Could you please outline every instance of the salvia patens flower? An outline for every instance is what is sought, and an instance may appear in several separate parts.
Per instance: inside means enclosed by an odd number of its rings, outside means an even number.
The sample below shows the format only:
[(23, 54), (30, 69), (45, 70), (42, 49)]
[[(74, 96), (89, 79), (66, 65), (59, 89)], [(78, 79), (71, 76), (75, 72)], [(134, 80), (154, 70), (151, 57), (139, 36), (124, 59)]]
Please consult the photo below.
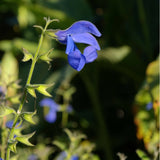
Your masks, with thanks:
[[(6, 123), (6, 127), (10, 129), (12, 128), (13, 124), (13, 120), (8, 121)], [(19, 122), (17, 122), (15, 128), (21, 128), (23, 126), (20, 125), (19, 127)]]
[(45, 115), (45, 117), (46, 121), (50, 123), (54, 123), (56, 121), (57, 115), (57, 111), (58, 111), (60, 106), (53, 100), (50, 98), (46, 98), (44, 99), (40, 102), (40, 106), (43, 107), (48, 107), (49, 109), (49, 111), (47, 115)]
[[(100, 47), (97, 41), (93, 35), (94, 35), (100, 38), (101, 34), (98, 30), (95, 25), (88, 21), (80, 21), (76, 22), (67, 29), (65, 30), (60, 30), (55, 33), (55, 34), (60, 42), (67, 45), (66, 49), (66, 53), (68, 56), (68, 61), (71, 66), (72, 67), (78, 71), (80, 71), (84, 66), (87, 63), (93, 62), (97, 57), (97, 50), (100, 50)], [(88, 46), (84, 49), (83, 54), (81, 52), (77, 47), (75, 43), (82, 43), (90, 45)]]
[(73, 155), (71, 158), (71, 160), (79, 160), (79, 157), (77, 155)]
[(1, 158), (0, 156), (0, 160), (4, 160)]

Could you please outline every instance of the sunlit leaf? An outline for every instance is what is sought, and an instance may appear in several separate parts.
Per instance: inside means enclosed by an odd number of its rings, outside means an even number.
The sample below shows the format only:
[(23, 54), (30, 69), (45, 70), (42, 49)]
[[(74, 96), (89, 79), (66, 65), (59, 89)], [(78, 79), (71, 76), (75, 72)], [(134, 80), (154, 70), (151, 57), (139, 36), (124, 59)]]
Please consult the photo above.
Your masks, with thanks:
[(100, 51), (99, 58), (100, 59), (104, 59), (105, 61), (105, 59), (111, 62), (112, 63), (117, 63), (121, 61), (131, 52), (131, 48), (128, 46), (121, 46), (123, 47), (113, 48), (108, 48), (104, 50)]
[(150, 160), (150, 159), (146, 154), (145, 152), (139, 149), (136, 150), (137, 155), (142, 159), (140, 160)]

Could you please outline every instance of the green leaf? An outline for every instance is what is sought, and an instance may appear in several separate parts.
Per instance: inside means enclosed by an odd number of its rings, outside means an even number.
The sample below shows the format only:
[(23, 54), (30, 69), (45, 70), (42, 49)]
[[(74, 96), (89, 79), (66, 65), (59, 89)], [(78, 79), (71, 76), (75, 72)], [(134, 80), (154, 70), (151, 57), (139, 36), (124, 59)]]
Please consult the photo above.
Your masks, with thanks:
[(14, 109), (7, 106), (0, 106), (0, 117), (2, 117), (8, 115), (12, 113), (16, 114), (16, 111)]
[(100, 51), (99, 59), (105, 59), (109, 61), (114, 64), (114, 63), (118, 63), (123, 60), (126, 56), (128, 56), (131, 51), (131, 48), (127, 46), (121, 46), (123, 47), (113, 48), (108, 48), (104, 50)]
[(65, 150), (66, 146), (64, 142), (61, 142), (56, 140), (52, 142), (54, 143), (53, 144), (60, 148), (61, 150)]
[(35, 146), (29, 142), (29, 140), (35, 133), (34, 131), (33, 133), (25, 135), (18, 137), (16, 137), (16, 140), (28, 146)]
[(46, 96), (51, 97), (53, 96), (51, 95), (46, 91), (49, 87), (53, 86), (53, 82), (52, 84), (38, 84), (39, 87), (35, 89), (37, 90), (37, 91)]
[(12, 152), (16, 153), (17, 152), (16, 147), (17, 142), (15, 141), (11, 143), (9, 143), (9, 148)]
[(145, 152), (139, 149), (136, 150), (137, 155), (142, 159), (140, 160), (150, 160), (150, 159), (146, 154)]
[(24, 62), (29, 61), (30, 59), (34, 59), (33, 58), (32, 54), (28, 52), (25, 48), (23, 48), (24, 58), (21, 60)]
[(35, 115), (37, 111), (35, 109), (35, 112), (26, 112), (22, 113), (22, 115), (23, 119), (24, 119), (28, 122), (32, 124), (36, 124), (35, 123), (33, 119), (34, 114)]

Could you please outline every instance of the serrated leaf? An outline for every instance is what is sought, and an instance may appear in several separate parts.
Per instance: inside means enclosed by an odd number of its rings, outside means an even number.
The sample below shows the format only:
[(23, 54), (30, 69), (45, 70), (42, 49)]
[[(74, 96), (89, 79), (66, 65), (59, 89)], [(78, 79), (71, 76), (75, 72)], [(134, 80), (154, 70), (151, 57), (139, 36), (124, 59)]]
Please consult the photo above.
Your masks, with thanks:
[(35, 89), (37, 90), (37, 91), (46, 96), (51, 97), (53, 96), (51, 95), (46, 91), (49, 87), (53, 86), (53, 84), (38, 84), (39, 87)]
[(36, 113), (36, 111), (34, 112), (26, 112), (22, 113), (22, 115), (23, 119), (24, 119), (28, 122), (32, 124), (36, 124), (33, 119), (33, 117)]
[(150, 159), (146, 154), (145, 152), (139, 149), (136, 150), (137, 155), (142, 159), (140, 160), (150, 160)]
[(2, 117), (8, 115), (12, 113), (16, 114), (16, 111), (14, 109), (7, 106), (0, 106), (0, 117)]
[(24, 58), (21, 60), (24, 62), (29, 61), (30, 59), (34, 59), (33, 58), (32, 54), (28, 52), (25, 48), (23, 48)]
[(25, 135), (18, 137), (16, 137), (16, 140), (28, 146), (35, 146), (29, 142), (29, 140), (35, 133), (34, 131), (33, 133)]
[(12, 152), (16, 153), (17, 152), (16, 147), (17, 142), (16, 141), (12, 143), (9, 143), (9, 148)]
[(31, 88), (27, 88), (27, 92), (32, 96), (35, 98), (36, 98), (36, 96), (35, 89)]

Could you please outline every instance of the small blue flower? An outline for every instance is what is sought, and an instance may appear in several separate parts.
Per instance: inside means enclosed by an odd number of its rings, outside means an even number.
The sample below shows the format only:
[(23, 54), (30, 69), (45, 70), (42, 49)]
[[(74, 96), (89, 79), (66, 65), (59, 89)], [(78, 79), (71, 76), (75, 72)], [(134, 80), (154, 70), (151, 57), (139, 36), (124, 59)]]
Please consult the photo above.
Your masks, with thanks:
[[(67, 158), (67, 153), (64, 151), (60, 153), (57, 159), (58, 160), (65, 160), (66, 156)], [(79, 157), (77, 155), (73, 155), (70, 160), (79, 160)]]
[(40, 106), (43, 107), (49, 107), (49, 111), (47, 115), (45, 115), (45, 117), (46, 121), (50, 123), (54, 123), (56, 120), (57, 116), (57, 112), (59, 109), (59, 105), (53, 100), (49, 98), (47, 98), (43, 99), (40, 103)]
[(75, 155), (71, 157), (71, 160), (79, 160), (79, 157)]
[[(100, 50), (100, 47), (97, 41), (93, 35), (92, 37), (92, 34), (100, 38), (101, 34), (98, 30), (95, 25), (90, 22), (86, 21), (77, 21), (79, 22), (75, 22), (72, 26), (65, 30), (60, 30), (55, 33), (55, 34), (60, 42), (67, 45), (66, 49), (66, 53), (68, 56), (68, 61), (71, 66), (72, 67), (78, 71), (80, 71), (84, 66), (87, 63), (93, 62), (97, 57), (97, 50)], [(77, 47), (75, 43), (82, 43), (90, 45), (88, 46), (84, 49), (83, 54), (80, 51)]]
[(151, 103), (150, 101), (146, 106), (147, 111), (148, 110), (152, 109), (153, 105), (152, 101)]
[[(6, 127), (10, 129), (12, 128), (13, 124), (13, 120), (8, 121), (6, 123)], [(18, 121), (15, 127), (16, 128), (21, 128), (23, 126), (20, 125), (19, 127), (19, 123)]]
[(38, 157), (34, 154), (33, 154), (29, 156), (28, 159), (29, 160), (38, 160)]
[(1, 158), (0, 156), (0, 160), (4, 160)]

